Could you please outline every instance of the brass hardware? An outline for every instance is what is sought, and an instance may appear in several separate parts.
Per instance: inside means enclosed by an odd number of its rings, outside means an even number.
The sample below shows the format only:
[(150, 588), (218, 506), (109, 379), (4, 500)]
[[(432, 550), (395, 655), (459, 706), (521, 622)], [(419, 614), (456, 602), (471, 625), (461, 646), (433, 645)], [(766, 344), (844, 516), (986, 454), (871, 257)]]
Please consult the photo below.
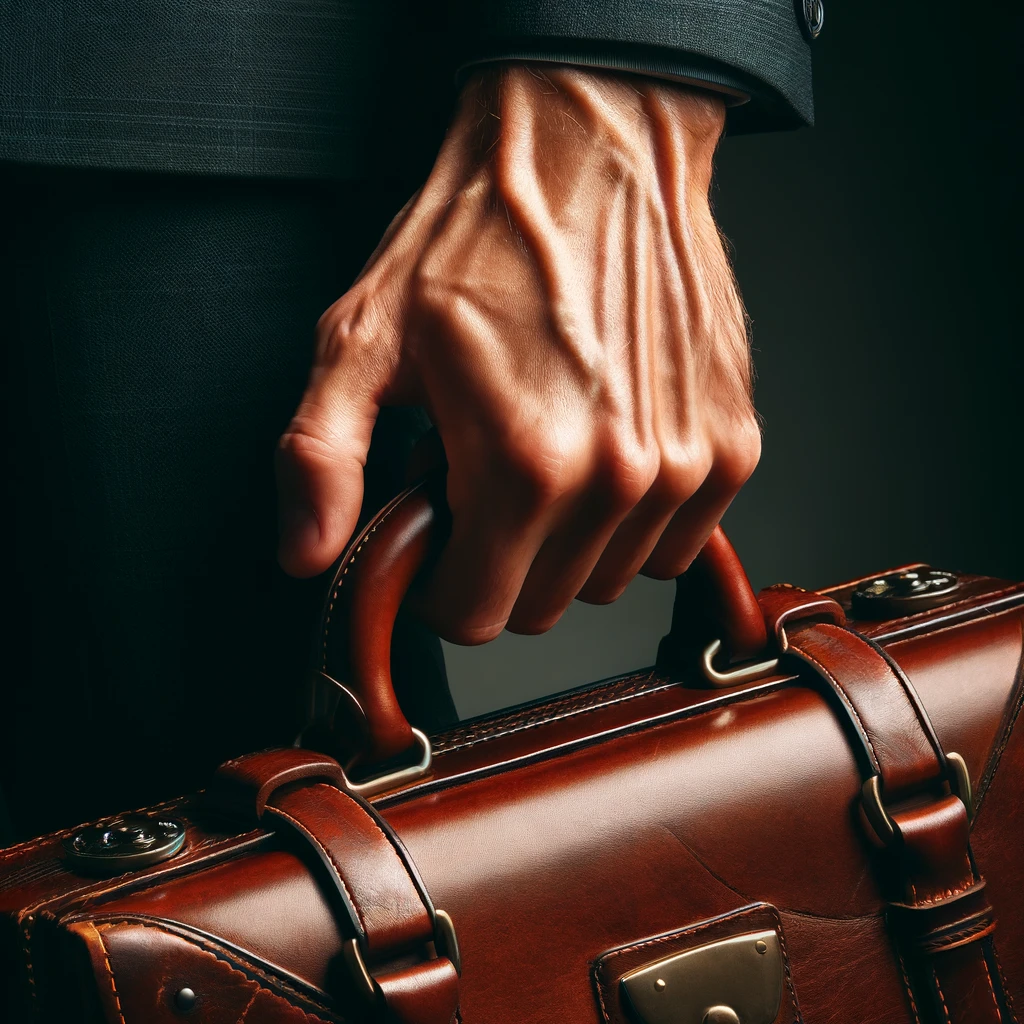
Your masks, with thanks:
[(435, 910), (435, 946), (439, 956), (446, 956), (452, 963), (457, 973), (460, 977), (462, 972), (461, 954), (453, 922), (449, 914), (442, 910)]
[(722, 644), (720, 639), (715, 639), (704, 651), (702, 657), (702, 666), (705, 676), (710, 684), (715, 687), (725, 687), (734, 686), (757, 678), (774, 670), (778, 664), (778, 658), (769, 659), (758, 662), (743, 664), (723, 672), (718, 670), (714, 667), (713, 660), (721, 650)]
[(420, 759), (416, 764), (373, 778), (360, 782), (352, 782), (343, 771), (344, 782), (348, 791), (366, 798), (423, 776), (429, 771), (432, 761), (432, 747), (429, 739), (420, 729), (412, 728), (412, 732), (422, 751)]
[[(880, 776), (876, 775), (866, 780), (862, 787), (862, 808), (865, 819), (881, 845), (887, 846), (894, 842), (898, 834), (898, 827), (884, 807), (882, 800)], [(950, 769), (950, 777), (948, 781), (951, 794), (957, 796), (964, 805), (969, 819), (973, 816), (973, 797), (969, 771), (963, 757), (956, 752), (949, 752), (945, 756)]]
[[(349, 939), (342, 944), (342, 955), (356, 989), (367, 1006), (373, 1006), (377, 997), (377, 986), (366, 965), (358, 939)], [(434, 944), (437, 954), (448, 958), (455, 968), (457, 975), (461, 976), (462, 970), (460, 950), (453, 922), (449, 914), (442, 910), (434, 910)]]
[(185, 839), (185, 826), (177, 820), (131, 815), (116, 820), (106, 825), (85, 827), (62, 842), (65, 858), (70, 867), (83, 873), (106, 876), (115, 875), (145, 867), (172, 857), (182, 849)]
[(881, 845), (888, 846), (895, 840), (897, 833), (897, 827), (883, 806), (881, 798), (881, 777), (875, 774), (863, 783), (861, 804), (864, 815), (870, 828)]
[(963, 757), (955, 752), (946, 753), (946, 759), (952, 771), (950, 782), (950, 791), (960, 798), (966, 808), (968, 819), (973, 818), (974, 811), (972, 789), (969, 770)]
[(877, 619), (903, 616), (949, 603), (960, 587), (958, 577), (952, 573), (922, 567), (880, 576), (862, 584), (851, 594), (851, 611), (857, 619)]
[(777, 1016), (782, 999), (784, 978), (782, 953), (778, 935), (773, 929), (736, 936), (704, 945), (663, 959), (628, 973), (621, 980), (624, 996), (639, 1024), (771, 1024)]
[(367, 1005), (372, 1005), (376, 999), (376, 985), (366, 967), (357, 939), (351, 939), (344, 942), (342, 946), (342, 954), (349, 972), (359, 994)]

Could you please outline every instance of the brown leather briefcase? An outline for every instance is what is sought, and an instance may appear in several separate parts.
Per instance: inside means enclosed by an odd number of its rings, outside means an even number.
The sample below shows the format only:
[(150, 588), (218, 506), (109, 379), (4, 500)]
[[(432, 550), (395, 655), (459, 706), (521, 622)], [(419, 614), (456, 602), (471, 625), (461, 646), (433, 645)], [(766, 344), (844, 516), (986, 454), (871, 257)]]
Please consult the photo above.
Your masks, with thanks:
[(405, 722), (391, 688), (388, 653), (393, 618), (427, 547), (434, 513), (421, 485), (382, 512), (343, 558), (330, 593), (306, 746), (244, 756), (221, 767), (205, 792), (0, 851), (0, 1020), (122, 1024), (286, 1024), (319, 1021), (467, 1024), (769, 1024), (773, 1022), (1007, 1024), (1024, 1005), (1024, 729), (1015, 726), (1020, 708), (1024, 585), (912, 566), (816, 593), (780, 585), (755, 596), (720, 531), (680, 584), (673, 628), (660, 649), (658, 667), (469, 723), (428, 739)]

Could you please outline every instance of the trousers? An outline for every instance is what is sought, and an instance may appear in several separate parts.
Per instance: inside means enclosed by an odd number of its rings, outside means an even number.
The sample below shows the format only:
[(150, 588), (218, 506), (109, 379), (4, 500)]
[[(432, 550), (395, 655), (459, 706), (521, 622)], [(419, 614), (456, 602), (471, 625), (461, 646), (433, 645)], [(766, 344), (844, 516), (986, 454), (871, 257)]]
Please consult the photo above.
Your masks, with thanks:
[[(10, 609), (4, 617), (4, 678), (0, 700), (0, 831), (0, 844), (149, 803), (201, 785), (217, 762), (248, 750), (292, 741), (301, 724), (301, 699), (324, 582), (289, 579), (276, 564), (275, 444), (303, 393), (317, 317), (346, 289), (404, 198), (372, 184), (215, 178), (73, 170), (44, 170), (0, 165), (0, 201), (5, 212), (0, 269), (7, 431), (3, 507)], [(456, 721), (438, 640), (409, 618), (396, 631), (393, 659), (400, 700), (412, 720), (429, 731)], [(367, 514), (400, 488), (408, 451), (428, 424), (421, 409), (384, 410), (374, 436), (366, 473)]]

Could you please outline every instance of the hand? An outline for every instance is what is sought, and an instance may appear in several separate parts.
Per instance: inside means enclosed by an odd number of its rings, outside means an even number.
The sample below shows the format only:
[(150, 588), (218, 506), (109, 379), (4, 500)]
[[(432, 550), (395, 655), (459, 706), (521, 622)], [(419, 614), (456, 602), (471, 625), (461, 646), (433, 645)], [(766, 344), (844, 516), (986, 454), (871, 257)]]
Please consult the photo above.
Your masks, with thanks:
[(469, 83), (430, 177), (393, 223), (356, 284), (325, 313), (318, 326), (315, 362), (307, 391), (277, 453), (282, 520), (281, 565), (302, 577), (324, 571), (339, 556), (356, 525), (371, 429), (382, 404), (424, 405), (439, 431), (447, 456), (452, 532), (422, 595), (420, 610), (441, 636), (459, 643), (483, 643), (503, 630), (538, 633), (552, 626), (575, 597), (600, 604), (614, 600), (638, 572), (669, 579), (687, 567), (759, 460), (760, 434), (752, 405), (745, 317), (709, 203), (712, 157), (724, 124), (723, 102), (709, 94), (638, 77), (566, 68), (507, 65), (481, 73)]

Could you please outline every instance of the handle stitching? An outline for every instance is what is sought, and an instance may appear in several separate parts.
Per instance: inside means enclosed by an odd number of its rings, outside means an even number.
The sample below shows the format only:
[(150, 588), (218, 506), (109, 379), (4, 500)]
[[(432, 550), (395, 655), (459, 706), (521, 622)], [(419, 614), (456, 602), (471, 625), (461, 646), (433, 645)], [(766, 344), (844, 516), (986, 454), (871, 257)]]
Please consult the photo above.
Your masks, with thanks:
[(401, 502), (395, 502), (390, 509), (373, 524), (365, 533), (339, 573), (334, 584), (325, 614), (322, 635), (322, 671), (327, 672), (329, 627), (335, 604), (346, 576), (354, 563), (356, 558), (375, 532), (384, 524), (395, 510), (400, 506)]

